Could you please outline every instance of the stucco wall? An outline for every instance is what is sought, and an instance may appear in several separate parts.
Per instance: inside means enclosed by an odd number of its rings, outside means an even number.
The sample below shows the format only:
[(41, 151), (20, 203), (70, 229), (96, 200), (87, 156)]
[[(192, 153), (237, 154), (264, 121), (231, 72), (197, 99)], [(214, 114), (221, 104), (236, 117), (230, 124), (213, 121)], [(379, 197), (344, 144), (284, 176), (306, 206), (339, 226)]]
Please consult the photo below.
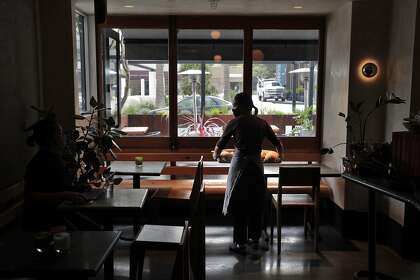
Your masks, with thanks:
[[(338, 112), (342, 112), (347, 113), (347, 108), (349, 89), (350, 49), (352, 4), (348, 3), (343, 6), (327, 17), (326, 28), (326, 51), (325, 74), (325, 84), (323, 114), (324, 121), (323, 130), (323, 147), (331, 147), (342, 142), (346, 142), (347, 134), (346, 126), (342, 118), (337, 115)], [(345, 208), (345, 188), (343, 179), (331, 178), (325, 179), (331, 188), (333, 201), (341, 208)], [(322, 160), (325, 165), (337, 170), (341, 170), (341, 158), (345, 156), (345, 144), (334, 148), (335, 154), (324, 156)]]
[[(406, 104), (402, 104), (397, 106), (388, 106), (386, 112), (385, 141), (391, 142), (392, 138), (392, 132), (405, 130), (402, 124), (403, 118), (409, 115), (412, 84), (413, 59), (414, 45), (414, 38), (416, 19), (417, 0), (392, 0), (392, 4), (391, 24), (389, 38), (389, 48), (387, 74), (387, 88), (388, 92), (393, 92), (400, 97), (406, 100)], [(404, 203), (388, 198), (384, 198), (381, 202), (381, 209), (393, 219), (399, 223), (404, 225), (404, 212), (405, 208)]]

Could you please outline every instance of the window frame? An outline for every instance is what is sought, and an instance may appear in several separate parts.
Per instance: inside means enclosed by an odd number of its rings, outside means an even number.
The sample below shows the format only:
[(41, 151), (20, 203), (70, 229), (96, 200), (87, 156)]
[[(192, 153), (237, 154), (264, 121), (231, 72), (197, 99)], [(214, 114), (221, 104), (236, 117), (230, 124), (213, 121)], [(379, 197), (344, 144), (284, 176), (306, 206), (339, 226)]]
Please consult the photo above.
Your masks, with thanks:
[[(89, 45), (88, 24), (88, 20), (86, 15), (78, 10), (74, 10), (74, 21), (77, 22), (77, 16), (81, 17), (83, 21), (83, 50), (81, 50), (81, 77), (82, 99), (82, 108), (79, 107), (79, 99), (77, 103), (79, 113), (84, 113), (88, 112), (89, 108), (89, 100), (91, 95), (88, 89), (90, 85), (89, 74), (90, 69), (89, 68)], [(74, 44), (77, 44), (76, 39)], [(78, 93), (77, 94), (77, 98), (79, 98)], [(75, 36), (76, 34), (76, 28), (75, 30)], [(75, 45), (76, 49), (78, 47)], [(76, 65), (75, 69), (78, 66)], [(77, 58), (76, 61), (77, 64)]]
[[(200, 151), (212, 149), (217, 141), (218, 137), (177, 137), (177, 130), (177, 41), (177, 29), (243, 29), (243, 90), (251, 92), (252, 88), (252, 52), (253, 30), (266, 29), (299, 30), (315, 29), (319, 31), (319, 46), (317, 92), (316, 133), (313, 137), (294, 137), (280, 136), (279, 138), (290, 151), (295, 150), (319, 153), (322, 141), (323, 99), (324, 86), (325, 36), (325, 16), (196, 16), (156, 16), (135, 15), (131, 16), (107, 16), (106, 23), (98, 26), (100, 28), (168, 29), (169, 34), (168, 47), (169, 79), (169, 137), (125, 137), (119, 140), (121, 146), (128, 151), (149, 151), (166, 149), (173, 150), (196, 150)], [(101, 58), (100, 54), (96, 56)]]

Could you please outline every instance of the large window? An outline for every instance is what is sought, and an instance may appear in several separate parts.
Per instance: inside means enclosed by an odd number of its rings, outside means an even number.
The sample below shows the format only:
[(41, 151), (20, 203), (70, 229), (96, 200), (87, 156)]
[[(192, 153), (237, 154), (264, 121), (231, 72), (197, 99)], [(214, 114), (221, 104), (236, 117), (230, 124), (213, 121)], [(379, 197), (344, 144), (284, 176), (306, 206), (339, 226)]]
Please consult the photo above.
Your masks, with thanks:
[(316, 133), (317, 91), (319, 37), (318, 30), (254, 30), (253, 35), (253, 84), (252, 88), (254, 104), (259, 108), (260, 113), (271, 125), (274, 131), (280, 136), (287, 136), (314, 137)]
[(130, 136), (168, 136), (169, 110), (169, 89), (168, 58), (168, 30), (164, 29), (120, 29), (122, 42), (120, 70), (121, 90), (121, 97), (120, 101), (121, 115), (121, 122), (120, 127), (128, 132)]
[(75, 69), (75, 90), (77, 103), (76, 108), (76, 112), (79, 113), (85, 112), (87, 109), (87, 97), (86, 68), (86, 50), (85, 37), (86, 39), (85, 30), (85, 17), (81, 14), (76, 11), (74, 15), (75, 29), (75, 43), (76, 47), (75, 54), (76, 58)]
[(202, 30), (180, 29), (178, 33), (178, 63), (177, 67), (178, 79), (177, 99), (178, 119), (178, 137), (220, 137), (227, 123), (232, 117), (232, 97), (243, 89), (243, 30)]
[[(112, 112), (120, 115), (120, 128), (129, 132), (129, 136), (144, 137), (153, 136), (161, 139), (152, 140), (127, 138), (123, 142), (133, 148), (137, 145), (141, 148), (151, 147), (168, 148), (211, 148), (223, 132), (226, 125), (233, 117), (231, 109), (234, 95), (242, 91), (250, 93), (261, 117), (269, 123), (278, 137), (282, 138), (289, 149), (308, 149), (319, 152), (321, 110), (319, 102), (322, 89), (321, 75), (323, 64), (323, 18), (232, 17), (157, 16), (137, 17), (111, 16), (107, 18), (107, 30), (118, 32), (120, 40), (120, 60), (118, 69), (120, 93), (119, 104), (111, 104)], [(110, 86), (106, 86), (104, 91), (105, 99)]]

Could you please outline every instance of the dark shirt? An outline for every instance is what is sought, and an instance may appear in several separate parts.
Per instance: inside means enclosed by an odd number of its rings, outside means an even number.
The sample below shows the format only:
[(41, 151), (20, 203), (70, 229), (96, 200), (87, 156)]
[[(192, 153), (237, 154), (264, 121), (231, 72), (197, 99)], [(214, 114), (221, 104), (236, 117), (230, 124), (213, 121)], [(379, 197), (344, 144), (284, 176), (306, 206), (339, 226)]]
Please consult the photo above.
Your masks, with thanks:
[(234, 147), (244, 153), (251, 155), (259, 154), (261, 153), (262, 145), (264, 138), (267, 138), (276, 148), (280, 143), (270, 125), (264, 120), (252, 115), (248, 115), (246, 116), (239, 116), (229, 122), (226, 127), (223, 134), (217, 143), (217, 147), (223, 150), (232, 136), (233, 138)]
[[(25, 180), (25, 193), (33, 192), (46, 193), (54, 193), (63, 191), (69, 188), (72, 182), (71, 177), (66, 168), (61, 156), (48, 150), (40, 149), (26, 167)], [(56, 212), (56, 207), (59, 205), (33, 205), (33, 202), (29, 200), (32, 196), (26, 196), (25, 205), (25, 224), (30, 227), (34, 227), (42, 229), (48, 229), (51, 225), (61, 224), (60, 219)]]
[(70, 174), (68, 173), (63, 160), (60, 155), (46, 150), (40, 149), (27, 166), (25, 177), (25, 191), (49, 193), (64, 191), (70, 187), (72, 182)]

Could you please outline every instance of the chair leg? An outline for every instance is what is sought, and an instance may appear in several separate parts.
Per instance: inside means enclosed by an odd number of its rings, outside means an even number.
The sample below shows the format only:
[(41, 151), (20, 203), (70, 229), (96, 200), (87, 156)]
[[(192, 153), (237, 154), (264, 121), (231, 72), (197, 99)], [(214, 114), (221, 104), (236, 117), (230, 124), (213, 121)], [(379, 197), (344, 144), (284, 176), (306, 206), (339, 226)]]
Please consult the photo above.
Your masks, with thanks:
[(130, 280), (141, 280), (142, 278), (143, 267), (144, 263), (145, 249), (142, 247), (134, 246), (134, 243), (131, 247), (130, 254), (130, 263), (129, 272)]
[(278, 257), (281, 253), (281, 229), (282, 225), (281, 216), (281, 205), (278, 205), (277, 208), (277, 241), (278, 241), (277, 247), (278, 253), (277, 251)]
[(319, 252), (319, 211), (319, 191), (316, 191), (315, 197), (314, 216), (314, 246), (315, 252)]
[(307, 207), (304, 207), (304, 236), (306, 240), (307, 238), (308, 227), (307, 223), (308, 209)]
[(274, 235), (274, 223), (276, 214), (275, 209), (272, 203), (270, 203), (270, 234), (270, 241), (271, 245), (273, 245)]

